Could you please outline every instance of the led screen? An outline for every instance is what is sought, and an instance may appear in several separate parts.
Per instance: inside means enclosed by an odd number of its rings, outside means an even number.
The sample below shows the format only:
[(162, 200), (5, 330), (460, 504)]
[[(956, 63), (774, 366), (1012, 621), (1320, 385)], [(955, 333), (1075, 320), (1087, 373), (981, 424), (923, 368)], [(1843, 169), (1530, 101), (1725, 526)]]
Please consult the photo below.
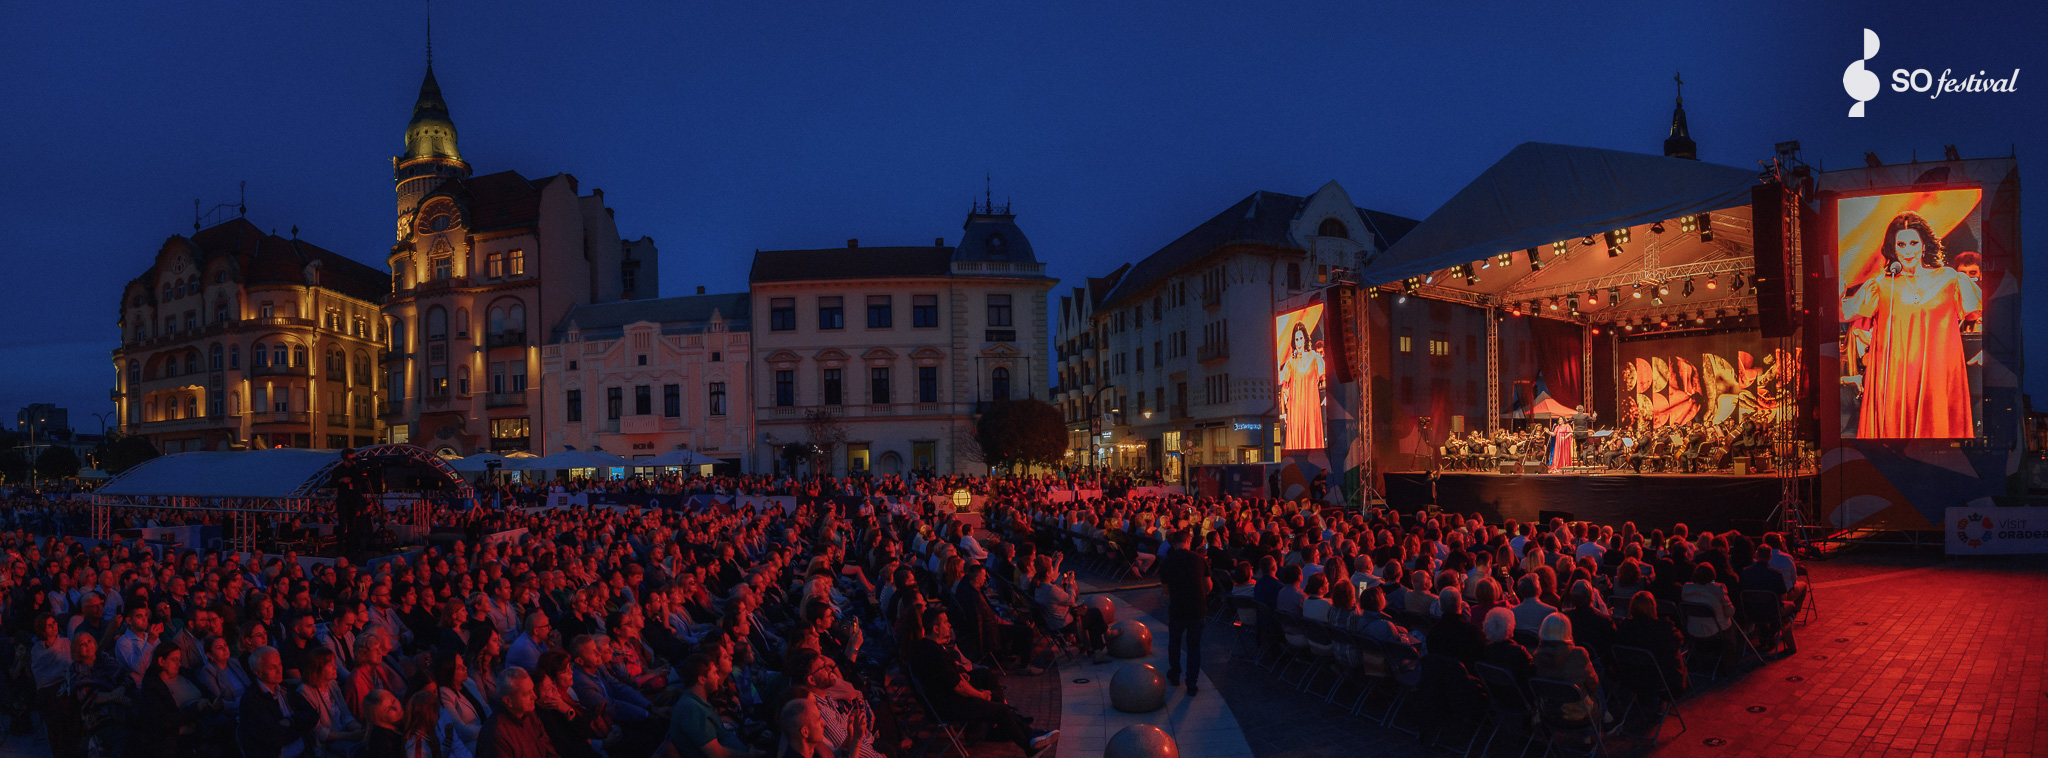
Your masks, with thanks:
[(1842, 434), (1847, 439), (1952, 439), (1978, 437), (1982, 402), (1983, 261), (1978, 240), (1982, 239), (1978, 217), (1983, 191), (1967, 188), (1844, 197), (1836, 205), (1839, 278)]
[(1756, 332), (1743, 331), (1623, 342), (1619, 345), (1620, 399), (1620, 427), (1633, 429), (1666, 427), (1703, 423), (1736, 427), (1744, 421), (1762, 425), (1789, 418), (1796, 413), (1799, 354), (1770, 347)]
[(1284, 449), (1288, 451), (1319, 450), (1326, 448), (1325, 404), (1327, 400), (1326, 365), (1324, 355), (1324, 304), (1319, 302), (1282, 314), (1276, 318), (1276, 342), (1278, 366), (1276, 384), (1280, 417), (1285, 430)]

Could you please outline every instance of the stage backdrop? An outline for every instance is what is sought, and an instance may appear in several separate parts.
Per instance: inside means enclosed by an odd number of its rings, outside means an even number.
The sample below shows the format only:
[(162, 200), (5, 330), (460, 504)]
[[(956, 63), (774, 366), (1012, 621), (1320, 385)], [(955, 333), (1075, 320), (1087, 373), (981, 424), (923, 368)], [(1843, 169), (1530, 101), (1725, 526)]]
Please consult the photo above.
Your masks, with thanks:
[(1747, 417), (1759, 423), (1770, 423), (1779, 415), (1795, 412), (1799, 355), (1769, 346), (1756, 330), (1712, 334), (1622, 341), (1619, 347), (1619, 423), (1623, 426), (1685, 424), (1701, 421), (1712, 423)]
[[(1822, 418), (1840, 421), (1821, 424), (1821, 508), (1825, 524), (1840, 527), (1925, 530), (1943, 528), (1948, 507), (1991, 507), (1994, 497), (2015, 494), (2022, 446), (2019, 190), (2016, 160), (1990, 159), (1922, 163), (1827, 172), (1820, 177), (1821, 227), (1811, 236), (1823, 246), (1822, 279), (1805, 292), (1818, 324), (1838, 339), (1821, 342), (1817, 376), (1840, 381), (1840, 390), (1820, 392)], [(1905, 265), (1919, 265), (1908, 277)]]

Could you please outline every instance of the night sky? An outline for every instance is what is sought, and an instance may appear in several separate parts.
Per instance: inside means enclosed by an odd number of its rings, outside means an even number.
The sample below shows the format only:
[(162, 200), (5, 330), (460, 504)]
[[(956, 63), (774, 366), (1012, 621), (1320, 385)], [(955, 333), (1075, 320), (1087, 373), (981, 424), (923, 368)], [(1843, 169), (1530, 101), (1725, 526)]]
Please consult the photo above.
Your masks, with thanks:
[[(663, 294), (742, 290), (753, 249), (925, 243), (940, 234), (955, 243), (970, 202), (981, 198), (986, 173), (1064, 288), (1150, 253), (1255, 189), (1303, 195), (1334, 178), (1363, 206), (1421, 219), (1520, 141), (1543, 141), (1657, 153), (1669, 127), (1674, 70), (1683, 70), (1690, 125), (1704, 161), (1753, 167), (1778, 141), (1800, 139), (1810, 164), (1856, 167), (1867, 150), (1890, 162), (1937, 158), (1951, 142), (1967, 157), (2046, 155), (2041, 3), (1869, 3), (1547, 4), (1434, 14), (1383, 3), (589, 2), (433, 2), (436, 71), (475, 173), (575, 174), (584, 190), (602, 187), (624, 237), (653, 236), (663, 253)], [(5, 418), (30, 401), (67, 405), (79, 431), (98, 432), (92, 412), (108, 411), (119, 293), (172, 234), (191, 234), (193, 202), (231, 203), (245, 180), (249, 219), (381, 268), (394, 231), (391, 170), (423, 71), (425, 10), (420, 2), (11, 3), (0, 36), (7, 106), (0, 114), (0, 214), (8, 233), (0, 252), (12, 296), (0, 301), (0, 406)], [(1891, 69), (2023, 71), (2017, 93), (1928, 96), (1889, 90)], [(1856, 120), (1840, 81), (1868, 26), (1885, 38), (1871, 66), (1888, 86)], [(2027, 321), (2048, 313), (2047, 276), (2027, 285)], [(2048, 233), (2036, 199), (2023, 203), (2022, 230)], [(2048, 328), (2034, 328), (2026, 341), (2038, 356)], [(2026, 385), (2048, 392), (2048, 370), (2037, 370)]]

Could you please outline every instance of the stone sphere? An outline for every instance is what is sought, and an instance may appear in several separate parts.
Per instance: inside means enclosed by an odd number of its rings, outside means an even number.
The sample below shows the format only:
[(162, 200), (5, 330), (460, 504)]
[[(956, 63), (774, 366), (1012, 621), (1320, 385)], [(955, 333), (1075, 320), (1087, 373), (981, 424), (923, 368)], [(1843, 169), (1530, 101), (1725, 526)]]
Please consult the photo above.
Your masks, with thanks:
[(1124, 728), (1111, 737), (1105, 748), (1104, 758), (1179, 758), (1177, 742), (1159, 727), (1148, 724), (1135, 724)]
[(1147, 713), (1163, 708), (1166, 698), (1167, 686), (1164, 676), (1150, 664), (1130, 664), (1122, 667), (1114, 674), (1110, 682), (1111, 705), (1118, 711), (1133, 713)]
[(1126, 620), (1117, 623), (1110, 627), (1113, 637), (1109, 643), (1109, 651), (1114, 657), (1126, 659), (1149, 657), (1152, 650), (1152, 637), (1149, 628), (1137, 620)]
[(1117, 622), (1114, 602), (1107, 595), (1090, 595), (1086, 601), (1086, 605), (1099, 611), (1103, 618), (1105, 625), (1113, 625)]

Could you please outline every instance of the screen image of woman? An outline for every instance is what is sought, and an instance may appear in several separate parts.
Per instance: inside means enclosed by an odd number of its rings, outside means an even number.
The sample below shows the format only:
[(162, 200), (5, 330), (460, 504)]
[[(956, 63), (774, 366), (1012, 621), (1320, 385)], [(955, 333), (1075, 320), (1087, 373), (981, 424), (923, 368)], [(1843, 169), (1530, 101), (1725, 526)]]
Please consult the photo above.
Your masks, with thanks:
[(1323, 402), (1325, 367), (1323, 355), (1317, 350), (1305, 323), (1298, 321), (1291, 327), (1286, 351), (1279, 366), (1279, 400), (1281, 417), (1285, 425), (1285, 448), (1289, 450), (1321, 449), (1325, 447), (1324, 434)]
[(1890, 221), (1879, 252), (1886, 262), (1882, 271), (1844, 294), (1842, 318), (1849, 321), (1850, 346), (1862, 368), (1857, 438), (1947, 439), (1975, 437), (1972, 396), (1961, 333), (1964, 322), (1980, 315), (1983, 300), (1977, 282), (1947, 265), (1939, 238), (1921, 215), (1907, 210)]

